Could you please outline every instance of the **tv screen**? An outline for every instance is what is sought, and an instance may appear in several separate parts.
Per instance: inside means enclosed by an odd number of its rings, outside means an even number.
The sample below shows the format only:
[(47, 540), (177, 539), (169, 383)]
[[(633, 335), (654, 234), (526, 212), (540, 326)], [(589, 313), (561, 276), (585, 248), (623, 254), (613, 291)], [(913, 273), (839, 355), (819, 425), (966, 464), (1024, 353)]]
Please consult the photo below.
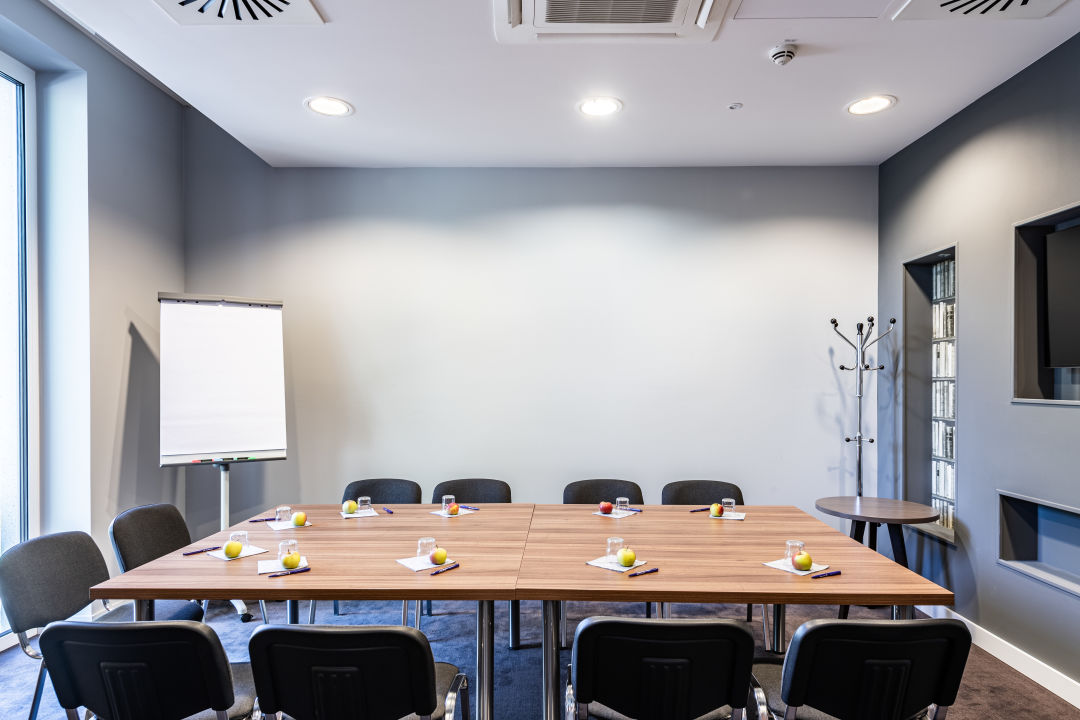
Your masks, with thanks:
[(1047, 366), (1052, 367), (1080, 367), (1080, 226), (1046, 235), (1047, 347)]

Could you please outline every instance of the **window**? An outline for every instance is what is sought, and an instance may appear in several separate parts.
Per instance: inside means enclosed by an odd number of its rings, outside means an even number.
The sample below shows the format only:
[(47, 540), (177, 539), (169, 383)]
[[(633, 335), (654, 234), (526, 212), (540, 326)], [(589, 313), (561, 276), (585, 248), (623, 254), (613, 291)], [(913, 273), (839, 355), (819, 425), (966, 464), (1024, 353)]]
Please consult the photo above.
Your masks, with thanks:
[[(32, 71), (0, 53), (0, 552), (29, 537), (30, 528), (29, 444), (30, 438), (28, 377), (29, 340), (27, 303), (29, 202), (28, 133), (32, 138), (34, 88)], [(6, 619), (0, 615), (0, 632), (8, 632)]]

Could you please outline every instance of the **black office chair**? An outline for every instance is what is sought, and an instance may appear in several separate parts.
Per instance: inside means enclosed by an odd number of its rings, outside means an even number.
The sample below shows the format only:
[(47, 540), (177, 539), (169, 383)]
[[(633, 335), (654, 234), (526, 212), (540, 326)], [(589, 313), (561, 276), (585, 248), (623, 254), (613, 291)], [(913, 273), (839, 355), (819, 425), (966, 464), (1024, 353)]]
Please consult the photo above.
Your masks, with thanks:
[(200, 622), (173, 621), (165, 622), (111, 623), (55, 622), (46, 627), (40, 638), (40, 647), (48, 665), (57, 698), (70, 720), (78, 720), (77, 708), (84, 707), (98, 717), (110, 720), (179, 720), (193, 716), (193, 720), (234, 720), (251, 717), (256, 700), (248, 664), (231, 666), (218, 637), (210, 627)]
[[(109, 533), (117, 560), (123, 573), (191, 544), (191, 538), (183, 517), (175, 506), (168, 504), (153, 504), (132, 508), (117, 515), (109, 526)], [(146, 620), (182, 620), (199, 621), (203, 619), (205, 607), (195, 602), (180, 600), (151, 600)]]
[(427, 638), (418, 630), (409, 627), (261, 626), (250, 636), (249, 651), (261, 710), (266, 714), (281, 713), (305, 720), (395, 720), (414, 714), (422, 718), (469, 719), (469, 698), (467, 677), (453, 665), (434, 662)]
[[(440, 482), (434, 489), (432, 495), (432, 503), (441, 504), (443, 495), (454, 495), (458, 503), (512, 503), (512, 494), (510, 484), (500, 480), (487, 478), (463, 478)], [(509, 649), (518, 649), (520, 645), (520, 601), (510, 600), (509, 605)], [(420, 628), (420, 602), (417, 600), (415, 612), (415, 627)], [(432, 615), (432, 603), (429, 599), (425, 604), (428, 616)]]
[(419, 484), (410, 480), (394, 478), (373, 478), (359, 480), (351, 482), (346, 486), (342, 496), (342, 502), (349, 500), (355, 500), (361, 496), (371, 497), (373, 502), (381, 504), (419, 504), (422, 500), (422, 490)]
[(566, 697), (567, 716), (582, 720), (594, 718), (693, 720), (743, 719), (749, 701), (753, 708), (752, 718), (765, 718), (765, 696), (750, 683), (755, 643), (750, 628), (737, 620), (638, 620), (610, 617), (592, 617), (582, 621), (575, 634)]
[[(27, 633), (55, 621), (65, 620), (90, 605), (89, 590), (93, 586), (109, 579), (109, 573), (103, 556), (91, 537), (83, 532), (63, 532), (30, 539), (8, 549), (0, 558), (0, 603), (24, 653), (37, 661), (43, 657), (30, 645)], [(37, 716), (47, 669), (45, 663), (41, 662), (29, 715), (30, 720)], [(99, 618), (99, 622), (114, 622), (133, 618), (131, 608), (121, 607), (110, 610), (103, 602), (108, 612)]]
[(942, 720), (956, 699), (971, 644), (971, 633), (961, 621), (949, 619), (893, 620), (844, 620), (823, 619), (806, 622), (793, 635), (784, 664), (754, 664), (755, 683), (764, 690), (769, 708), (775, 718), (825, 720), (910, 720), (928, 715), (934, 720)]
[[(745, 504), (742, 491), (737, 485), (725, 481), (703, 480), (684, 480), (669, 483), (662, 488), (662, 505), (693, 505), (704, 506), (719, 502), (725, 498), (731, 498), (740, 506)], [(753, 604), (748, 604), (746, 610), (746, 622), (753, 622)]]
[[(411, 480), (395, 478), (370, 478), (350, 482), (345, 488), (342, 495), (342, 503), (364, 496), (370, 497), (373, 503), (382, 504), (419, 504), (422, 500), (422, 490), (419, 484)], [(333, 612), (335, 616), (340, 615), (340, 601), (333, 600)], [(402, 625), (407, 624), (407, 601), (404, 600)]]
[(640, 505), (644, 503), (641, 489), (638, 484), (631, 481), (616, 479), (588, 479), (569, 483), (564, 487), (563, 496), (563, 504), (597, 504), (605, 500), (614, 502), (617, 497), (627, 497), (632, 505)]
[(668, 483), (662, 490), (662, 505), (710, 505), (725, 498), (734, 498), (736, 505), (744, 505), (743, 493), (739, 487), (733, 483), (711, 480), (685, 480)]

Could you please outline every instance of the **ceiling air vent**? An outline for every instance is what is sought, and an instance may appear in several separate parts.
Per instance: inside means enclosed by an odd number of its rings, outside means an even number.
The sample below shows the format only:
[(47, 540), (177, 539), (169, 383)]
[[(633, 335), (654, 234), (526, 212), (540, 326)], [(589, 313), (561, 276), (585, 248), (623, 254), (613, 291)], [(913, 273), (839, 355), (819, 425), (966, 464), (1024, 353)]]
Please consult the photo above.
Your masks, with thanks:
[(173, 20), (182, 25), (256, 25), (262, 23), (271, 23), (277, 25), (306, 25), (323, 24), (323, 20), (309, 0), (154, 0)]
[(894, 20), (920, 19), (963, 18), (1018, 19), (1035, 19), (1047, 17), (1067, 0), (910, 0), (893, 16)]
[(730, 0), (494, 0), (496, 40), (505, 43), (531, 43), (545, 41), (580, 42), (634, 42), (651, 41), (708, 42), (715, 39)]

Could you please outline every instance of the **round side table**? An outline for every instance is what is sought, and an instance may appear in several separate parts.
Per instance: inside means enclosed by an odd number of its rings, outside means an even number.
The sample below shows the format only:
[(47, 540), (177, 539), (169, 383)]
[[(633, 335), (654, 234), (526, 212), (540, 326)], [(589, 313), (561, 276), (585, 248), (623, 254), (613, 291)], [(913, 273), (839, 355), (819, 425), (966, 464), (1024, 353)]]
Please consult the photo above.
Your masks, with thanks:
[(895, 561), (903, 566), (908, 568), (908, 563), (902, 530), (902, 525), (932, 522), (938, 518), (939, 513), (931, 507), (920, 503), (888, 498), (845, 496), (837, 496), (818, 499), (815, 503), (815, 508), (826, 514), (852, 520), (850, 536), (862, 543), (864, 529), (869, 531), (868, 546), (876, 551), (877, 539), (877, 528), (882, 524), (887, 524)]

